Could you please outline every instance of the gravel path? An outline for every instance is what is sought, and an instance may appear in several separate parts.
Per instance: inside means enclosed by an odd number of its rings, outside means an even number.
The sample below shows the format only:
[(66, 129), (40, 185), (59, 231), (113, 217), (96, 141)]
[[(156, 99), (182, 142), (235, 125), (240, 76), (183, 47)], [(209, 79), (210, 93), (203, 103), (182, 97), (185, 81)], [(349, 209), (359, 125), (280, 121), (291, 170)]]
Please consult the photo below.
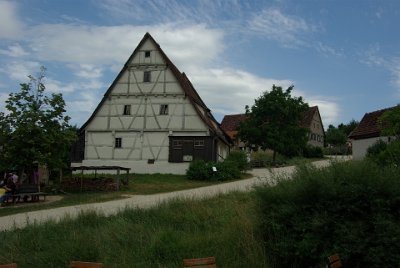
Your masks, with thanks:
[[(71, 206), (23, 213), (0, 217), (0, 231), (11, 230), (14, 228), (22, 228), (29, 224), (36, 223), (42, 223), (48, 221), (59, 221), (67, 216), (71, 218), (75, 218), (80, 214), (89, 211), (94, 211), (107, 216), (113, 215), (126, 208), (150, 208), (173, 199), (183, 199), (187, 198), (194, 199), (199, 199), (212, 197), (221, 194), (228, 193), (234, 191), (250, 191), (252, 187), (266, 182), (273, 183), (271, 174), (284, 174), (289, 175), (294, 171), (294, 167), (289, 167), (266, 169), (254, 169), (250, 172), (253, 176), (252, 178), (243, 180), (216, 185), (192, 189), (173, 192), (150, 195), (137, 195), (124, 199), (105, 202)], [(330, 160), (321, 160), (313, 163), (317, 166), (324, 166), (329, 165)]]

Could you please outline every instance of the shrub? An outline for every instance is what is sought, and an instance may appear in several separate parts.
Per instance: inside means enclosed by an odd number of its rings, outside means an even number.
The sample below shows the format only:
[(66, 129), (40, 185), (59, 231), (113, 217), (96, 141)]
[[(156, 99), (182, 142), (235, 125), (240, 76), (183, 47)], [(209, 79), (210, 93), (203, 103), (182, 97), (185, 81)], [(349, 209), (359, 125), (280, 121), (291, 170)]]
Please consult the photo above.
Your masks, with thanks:
[(191, 162), (186, 174), (187, 178), (193, 180), (209, 180), (212, 176), (212, 171), (208, 164), (203, 160), (193, 160), (195, 161)]
[(321, 158), (323, 157), (323, 153), (322, 148), (317, 146), (308, 145), (304, 148), (303, 152), (303, 156), (307, 158)]
[(242, 171), (250, 169), (250, 166), (248, 161), (246, 152), (237, 150), (230, 152), (230, 153), (227, 158), (226, 161), (233, 162), (235, 162), (240, 171)]
[(388, 143), (388, 144), (381, 140), (378, 140), (375, 144), (368, 148), (367, 153), (367, 158), (371, 160), (380, 166), (395, 165), (400, 166), (400, 140), (398, 140)]
[[(240, 178), (241, 173), (236, 163), (231, 161), (217, 162), (206, 162), (202, 160), (194, 160), (190, 165), (187, 171), (186, 175), (188, 179), (195, 180), (223, 181)], [(213, 171), (213, 167), (215, 167), (217, 171)]]
[(257, 192), (261, 202), (261, 212), (262, 222), (260, 226), (265, 242), (268, 258), (272, 267), (322, 267), (327, 256), (331, 255), (336, 252), (340, 254), (344, 267), (397, 267), (400, 260), (400, 193), (400, 169), (393, 166), (382, 169), (367, 161), (359, 162), (333, 163), (331, 167), (320, 169), (308, 166), (299, 167), (293, 176), (292, 180), (281, 180), (276, 186), (259, 188)]

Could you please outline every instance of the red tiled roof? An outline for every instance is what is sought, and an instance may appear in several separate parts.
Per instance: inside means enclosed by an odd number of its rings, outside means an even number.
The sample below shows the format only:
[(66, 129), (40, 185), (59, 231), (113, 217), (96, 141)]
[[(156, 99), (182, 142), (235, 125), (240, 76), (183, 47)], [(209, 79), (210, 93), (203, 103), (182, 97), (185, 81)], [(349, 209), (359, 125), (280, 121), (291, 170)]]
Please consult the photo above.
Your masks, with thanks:
[(221, 123), (221, 127), (228, 135), (231, 139), (234, 139), (238, 131), (237, 130), (240, 124), (241, 123), (245, 121), (247, 117), (245, 114), (237, 114), (233, 115), (225, 115)]
[(380, 129), (378, 121), (379, 117), (383, 115), (383, 113), (394, 108), (394, 107), (384, 109), (375, 111), (374, 112), (366, 113), (362, 119), (357, 127), (350, 133), (349, 138), (357, 140), (358, 139), (364, 139), (368, 138), (379, 137), (380, 135)]
[[(309, 128), (311, 125), (314, 115), (318, 110), (318, 106), (312, 106), (314, 107), (310, 107), (304, 114), (301, 123), (299, 124), (303, 127)], [(322, 120), (321, 121), (322, 123)]]
[[(237, 131), (240, 124), (240, 123), (244, 122), (247, 118), (245, 114), (237, 114), (233, 115), (225, 115), (221, 123), (221, 128), (229, 135), (231, 139), (234, 139), (238, 131)], [(301, 126), (306, 128), (310, 128), (313, 118), (314, 114), (318, 111), (318, 106), (314, 106), (309, 108), (309, 110), (305, 112), (301, 122), (300, 124)]]

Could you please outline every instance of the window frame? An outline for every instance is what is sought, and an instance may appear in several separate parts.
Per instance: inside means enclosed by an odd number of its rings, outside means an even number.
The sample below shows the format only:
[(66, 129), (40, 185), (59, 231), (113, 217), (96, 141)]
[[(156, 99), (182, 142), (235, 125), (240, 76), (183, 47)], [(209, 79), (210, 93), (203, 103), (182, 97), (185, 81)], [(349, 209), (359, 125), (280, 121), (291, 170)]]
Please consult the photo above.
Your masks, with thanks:
[(117, 137), (116, 139), (115, 137), (114, 148), (122, 148), (122, 139), (121, 137)]
[(159, 115), (168, 115), (169, 113), (169, 105), (167, 104), (160, 104)]
[(131, 115), (131, 105), (124, 105), (123, 115)]
[(151, 82), (151, 71), (144, 71), (143, 74), (143, 82), (147, 83)]

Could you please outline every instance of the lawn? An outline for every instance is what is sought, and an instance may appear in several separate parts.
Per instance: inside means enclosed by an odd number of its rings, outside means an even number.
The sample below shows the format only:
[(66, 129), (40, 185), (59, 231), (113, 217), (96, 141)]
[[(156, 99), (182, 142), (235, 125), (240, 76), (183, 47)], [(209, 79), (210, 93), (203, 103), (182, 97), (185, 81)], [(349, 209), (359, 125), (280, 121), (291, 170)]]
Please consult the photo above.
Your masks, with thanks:
[[(131, 174), (129, 180), (128, 186), (124, 186), (120, 191), (106, 192), (72, 192), (65, 194), (61, 194), (63, 198), (61, 200), (49, 203), (32, 203), (15, 206), (13, 205), (9, 205), (4, 208), (0, 209), (0, 217), (13, 214), (31, 211), (67, 206), (83, 204), (87, 203), (104, 202), (112, 200), (126, 198), (132, 195), (143, 195), (160, 193), (176, 191), (195, 188), (217, 184), (222, 182), (210, 181), (198, 181), (186, 179), (184, 175), (158, 174)], [(246, 174), (241, 178), (249, 178), (250, 174)], [(57, 188), (55, 184), (53, 187), (49, 187), (49, 191), (52, 188)]]

